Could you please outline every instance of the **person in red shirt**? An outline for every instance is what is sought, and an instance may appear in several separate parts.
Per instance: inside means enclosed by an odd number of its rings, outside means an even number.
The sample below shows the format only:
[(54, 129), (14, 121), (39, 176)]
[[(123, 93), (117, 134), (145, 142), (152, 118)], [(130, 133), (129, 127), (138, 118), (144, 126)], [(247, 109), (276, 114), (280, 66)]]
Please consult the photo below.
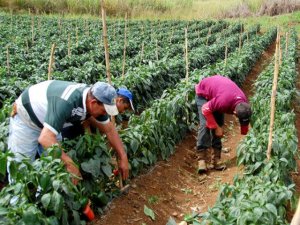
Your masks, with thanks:
[(248, 131), (248, 128), (252, 111), (246, 96), (240, 88), (230, 79), (219, 75), (215, 75), (210, 77), (202, 79), (195, 87), (196, 95), (196, 102), (199, 114), (200, 122), (197, 139), (197, 149), (199, 153), (198, 170), (199, 173), (207, 171), (208, 167), (207, 152), (211, 146), (213, 150), (212, 155), (212, 165), (214, 169), (219, 170), (226, 169), (226, 166), (220, 162), (222, 145), (221, 139), (223, 135), (222, 127), (224, 124), (224, 113), (233, 114), (238, 117), (241, 127), (241, 134), (246, 135)]

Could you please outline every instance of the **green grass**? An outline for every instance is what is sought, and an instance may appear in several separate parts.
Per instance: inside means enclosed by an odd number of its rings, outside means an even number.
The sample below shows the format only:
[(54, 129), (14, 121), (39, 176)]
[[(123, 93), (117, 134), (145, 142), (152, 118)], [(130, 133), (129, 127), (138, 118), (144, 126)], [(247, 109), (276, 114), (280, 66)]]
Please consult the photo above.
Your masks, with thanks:
[[(221, 19), (226, 12), (234, 11), (239, 6), (245, 3), (253, 14), (257, 13), (265, 0), (106, 0), (107, 15), (113, 18), (124, 18), (125, 13), (128, 11), (131, 19), (149, 19), (153, 20), (162, 19), (174, 19), (191, 20), (196, 19), (200, 20), (207, 19)], [(43, 13), (57, 14), (66, 13), (71, 17), (79, 16), (86, 18), (98, 16), (100, 15), (100, 11), (99, 0), (13, 0), (0, 0), (0, 7), (9, 10), (28, 12), (28, 7), (35, 10), (36, 12)], [(256, 16), (238, 19), (228, 19), (231, 21), (242, 21), (243, 23), (251, 25), (257, 23), (261, 24), (263, 30), (271, 26), (279, 26), (283, 29), (287, 28), (290, 23), (297, 31), (300, 35), (300, 11), (294, 13), (271, 17), (269, 16)]]
[[(221, 16), (225, 12), (233, 9), (242, 4), (247, 4), (253, 12), (257, 11), (265, 0), (106, 0), (105, 2), (107, 10), (107, 15), (116, 16), (118, 17), (124, 15), (126, 11), (135, 18), (153, 19), (158, 17), (162, 19), (169, 19), (173, 18), (182, 19), (202, 19)], [(100, 14), (100, 9), (99, 0), (20, 0), (0, 0), (0, 7), (4, 7), (9, 10), (13, 10), (17, 11), (20, 10), (27, 11), (29, 7), (36, 12), (57, 13), (85, 14), (98, 15)]]
[(271, 26), (279, 26), (281, 30), (285, 30), (288, 29), (289, 25), (295, 28), (299, 36), (300, 34), (300, 11), (298, 11), (293, 13), (280, 15), (278, 16), (272, 16), (274, 17), (268, 16), (252, 17), (237, 19), (227, 19), (230, 21), (240, 21), (250, 26), (257, 23), (261, 24), (262, 29), (263, 31), (267, 29)]

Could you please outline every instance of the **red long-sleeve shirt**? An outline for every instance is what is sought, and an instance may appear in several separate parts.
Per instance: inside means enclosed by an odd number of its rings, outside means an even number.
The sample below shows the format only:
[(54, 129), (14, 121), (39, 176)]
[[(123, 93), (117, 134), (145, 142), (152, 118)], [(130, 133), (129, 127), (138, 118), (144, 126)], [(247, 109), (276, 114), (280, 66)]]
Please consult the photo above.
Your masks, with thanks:
[(215, 75), (210, 77), (202, 79), (195, 87), (196, 94), (205, 98), (208, 102), (202, 106), (202, 112), (205, 117), (207, 121), (206, 126), (210, 129), (214, 129), (218, 126), (213, 116), (213, 112), (232, 114), (235, 109), (236, 105), (242, 102), (248, 102), (247, 98), (241, 89), (232, 81), (228, 78), (224, 77), (220, 75)]

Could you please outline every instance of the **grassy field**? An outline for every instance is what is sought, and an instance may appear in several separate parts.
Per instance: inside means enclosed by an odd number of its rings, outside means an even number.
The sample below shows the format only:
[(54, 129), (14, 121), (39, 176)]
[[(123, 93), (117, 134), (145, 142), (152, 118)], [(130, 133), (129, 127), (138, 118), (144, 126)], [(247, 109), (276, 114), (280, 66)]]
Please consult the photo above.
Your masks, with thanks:
[(257, 23), (261, 24), (262, 28), (263, 31), (271, 26), (278, 26), (282, 29), (284, 30), (288, 28), (290, 24), (290, 26), (295, 27), (296, 30), (298, 34), (299, 37), (300, 35), (300, 11), (297, 11), (297, 12), (286, 14), (275, 16), (271, 16), (250, 17), (238, 19), (227, 19), (230, 21), (240, 21), (248, 25), (252, 25)]
[[(300, 11), (287, 14), (283, 14), (278, 16), (257, 16), (262, 6), (268, 3), (271, 4), (275, 2), (282, 2), (285, 0), (198, 0), (105, 0), (107, 15), (111, 18), (124, 18), (125, 13), (128, 12), (131, 19), (149, 19), (153, 20), (162, 19), (180, 19), (185, 20), (202, 19), (220, 19), (232, 16), (234, 13), (245, 14), (238, 19), (228, 19), (231, 21), (241, 21), (246, 24), (260, 23), (263, 29), (272, 26), (279, 26), (286, 29), (289, 25), (294, 26), (300, 35)], [(100, 0), (12, 0), (0, 0), (0, 6), (3, 10), (28, 13), (29, 9), (37, 13), (58, 14), (64, 14), (73, 17), (79, 15), (86, 18), (100, 16)], [(286, 0), (290, 3), (296, 5), (298, 0)]]
[[(266, 0), (106, 0), (105, 2), (107, 9), (107, 14), (111, 16), (123, 16), (126, 11), (133, 17), (138, 18), (148, 18), (152, 19), (158, 17), (164, 19), (176, 18), (177, 19), (202, 19), (214, 17), (220, 17), (225, 13), (229, 11), (234, 10), (238, 7), (241, 6), (247, 7), (250, 12), (257, 12)], [(23, 10), (27, 11), (29, 8), (33, 11), (40, 13), (46, 12), (47, 13), (62, 13), (99, 15), (100, 10), (100, 0), (20, 0), (0, 0), (0, 6), (8, 10), (12, 10), (16, 11)], [(292, 2), (297, 0), (288, 0)]]

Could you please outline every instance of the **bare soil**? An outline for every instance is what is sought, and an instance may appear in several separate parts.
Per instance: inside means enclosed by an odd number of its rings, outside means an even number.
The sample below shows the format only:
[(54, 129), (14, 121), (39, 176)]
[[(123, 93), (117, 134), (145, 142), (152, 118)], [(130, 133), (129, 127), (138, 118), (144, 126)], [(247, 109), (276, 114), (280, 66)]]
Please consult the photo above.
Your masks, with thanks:
[[(236, 162), (236, 149), (243, 137), (240, 133), (240, 127), (236, 118), (231, 115), (226, 115), (224, 130), (225, 136), (223, 140), (222, 160), (226, 163), (227, 169), (223, 171), (210, 170), (207, 174), (201, 175), (197, 174), (196, 170), (197, 166), (197, 153), (195, 149), (197, 132), (192, 132), (187, 135), (182, 142), (178, 144), (174, 155), (170, 157), (168, 161), (160, 161), (146, 173), (141, 175), (130, 181), (131, 188), (129, 189), (128, 193), (113, 200), (107, 209), (105, 214), (96, 218), (92, 223), (95, 225), (129, 225), (134, 224), (139, 225), (143, 224), (154, 225), (165, 225), (171, 215), (177, 222), (182, 221), (185, 214), (190, 214), (193, 210), (199, 212), (205, 212), (208, 208), (213, 206), (218, 196), (218, 191), (221, 184), (226, 183), (232, 183), (234, 175), (242, 173), (242, 168), (237, 167)], [(250, 98), (255, 91), (252, 86), (253, 83), (262, 70), (268, 65), (275, 51), (275, 46), (273, 43), (264, 53), (248, 75), (246, 80), (242, 88), (246, 95)], [(150, 208), (154, 211), (156, 217), (154, 221), (144, 214), (144, 205)]]

